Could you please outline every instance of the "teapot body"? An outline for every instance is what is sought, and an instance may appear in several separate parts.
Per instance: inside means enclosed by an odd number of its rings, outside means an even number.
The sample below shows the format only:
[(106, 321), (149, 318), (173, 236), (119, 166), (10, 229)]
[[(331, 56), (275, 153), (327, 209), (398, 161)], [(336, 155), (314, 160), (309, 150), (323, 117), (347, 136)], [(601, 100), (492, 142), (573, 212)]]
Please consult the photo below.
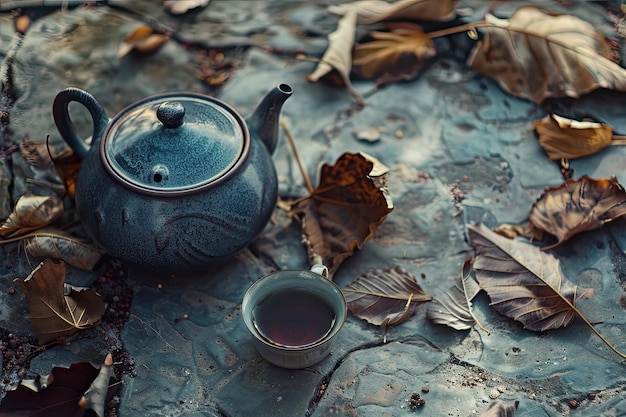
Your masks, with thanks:
[[(193, 93), (167, 93), (147, 98), (129, 106), (110, 121), (94, 97), (82, 89), (68, 88), (58, 93), (53, 106), (53, 115), (61, 136), (83, 160), (76, 181), (75, 202), (79, 218), (88, 236), (108, 254), (125, 262), (152, 271), (171, 273), (190, 272), (231, 258), (252, 242), (264, 228), (273, 213), (278, 193), (277, 176), (272, 158), (280, 109), (291, 93), (290, 87), (283, 84), (267, 94), (250, 119), (251, 130), (243, 118), (227, 104), (213, 98)], [(92, 115), (94, 129), (90, 145), (78, 136), (69, 114), (69, 104), (74, 101), (84, 105)]]
[(112, 180), (102, 165), (97, 151), (92, 150), (80, 169), (76, 185), (76, 205), (79, 217), (89, 237), (111, 255), (128, 263), (154, 270), (179, 271), (193, 271), (208, 265), (226, 260), (242, 250), (261, 232), (271, 216), (277, 199), (277, 183), (275, 169), (271, 157), (259, 141), (253, 140), (248, 158), (238, 175), (204, 193), (194, 194), (188, 197), (175, 197), (165, 198), (136, 193)]

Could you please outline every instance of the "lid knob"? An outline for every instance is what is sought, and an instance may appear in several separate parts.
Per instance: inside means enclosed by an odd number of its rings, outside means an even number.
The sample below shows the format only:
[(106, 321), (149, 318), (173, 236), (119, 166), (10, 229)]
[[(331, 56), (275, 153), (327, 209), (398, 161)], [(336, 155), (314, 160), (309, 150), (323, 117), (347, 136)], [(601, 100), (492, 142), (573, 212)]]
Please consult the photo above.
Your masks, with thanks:
[(185, 115), (185, 109), (181, 102), (164, 102), (158, 106), (156, 113), (158, 119), (165, 127), (170, 129), (180, 127), (183, 123), (183, 119)]

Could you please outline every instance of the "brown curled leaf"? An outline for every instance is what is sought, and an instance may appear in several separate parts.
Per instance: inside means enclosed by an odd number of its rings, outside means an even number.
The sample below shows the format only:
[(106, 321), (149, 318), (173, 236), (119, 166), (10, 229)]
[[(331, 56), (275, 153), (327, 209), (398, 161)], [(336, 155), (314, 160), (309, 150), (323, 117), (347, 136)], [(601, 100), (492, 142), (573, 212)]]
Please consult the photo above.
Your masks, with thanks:
[(614, 176), (609, 179), (594, 179), (585, 175), (579, 179), (569, 179), (560, 186), (546, 189), (538, 201), (534, 203), (529, 218), (530, 223), (536, 228), (554, 235), (557, 239), (557, 243), (542, 249), (549, 249), (555, 247), (579, 233), (599, 228), (604, 224), (626, 214), (626, 192)]
[[(379, 77), (385, 74), (401, 74), (415, 71), (425, 59), (432, 57), (436, 54), (434, 42), (422, 31), (421, 27), (415, 25), (410, 27), (400, 27), (387, 32), (374, 32), (370, 34), (372, 41), (360, 44), (355, 47), (353, 57), (353, 69), (366, 79)], [(406, 61), (410, 61), (412, 65), (408, 65)]]
[(546, 152), (550, 160), (554, 161), (558, 161), (562, 159), (573, 159), (594, 154), (611, 145), (613, 137), (613, 131), (611, 127), (600, 123), (588, 122), (581, 122), (564, 118), (555, 114), (551, 114), (540, 120), (536, 120), (533, 124), (534, 128), (538, 135), (540, 145)]
[(291, 205), (290, 216), (298, 218), (302, 224), (303, 240), (307, 246), (311, 264), (321, 263), (328, 266), (331, 278), (343, 261), (354, 253), (355, 249), (361, 249), (369, 239), (373, 237), (377, 228), (392, 210), (393, 205), (386, 186), (388, 168), (378, 161), (363, 153), (345, 153), (332, 165), (324, 164), (321, 169), (319, 185), (309, 197), (302, 198)]

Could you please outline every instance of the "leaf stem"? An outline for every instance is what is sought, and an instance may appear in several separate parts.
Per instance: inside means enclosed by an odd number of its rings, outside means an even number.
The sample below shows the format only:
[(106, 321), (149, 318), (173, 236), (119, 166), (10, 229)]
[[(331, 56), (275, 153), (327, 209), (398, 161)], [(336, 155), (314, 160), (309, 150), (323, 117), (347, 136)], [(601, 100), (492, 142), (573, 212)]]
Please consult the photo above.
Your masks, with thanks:
[(626, 136), (618, 135), (613, 135), (611, 145), (626, 145)]
[[(615, 347), (606, 339), (602, 335), (586, 317), (575, 307), (570, 303), (573, 309), (578, 315), (593, 332), (599, 337), (601, 341), (615, 353), (623, 359), (626, 359), (626, 355), (621, 352)], [(569, 300), (563, 299), (569, 304)]]
[(493, 25), (481, 20), (476, 22), (465, 24), (431, 32), (424, 34), (430, 39), (441, 37), (463, 32), (473, 32), (477, 28), (485, 27)]
[(307, 174), (303, 164), (296, 146), (294, 138), (289, 127), (287, 123), (284, 119), (280, 119), (280, 124), (284, 131), (293, 153), (306, 185), (307, 189), (310, 194), (313, 194), (315, 190)]

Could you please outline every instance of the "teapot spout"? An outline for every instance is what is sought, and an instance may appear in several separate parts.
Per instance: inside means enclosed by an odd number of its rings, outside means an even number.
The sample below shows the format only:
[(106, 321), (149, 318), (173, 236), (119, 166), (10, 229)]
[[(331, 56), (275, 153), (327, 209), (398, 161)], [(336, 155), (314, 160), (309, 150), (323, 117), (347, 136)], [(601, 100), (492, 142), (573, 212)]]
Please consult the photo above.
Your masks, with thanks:
[(256, 135), (265, 145), (268, 151), (272, 154), (276, 148), (278, 137), (279, 116), (284, 103), (292, 94), (293, 90), (288, 84), (279, 84), (267, 93), (258, 105), (252, 114), (245, 119), (247, 123), (252, 135)]

